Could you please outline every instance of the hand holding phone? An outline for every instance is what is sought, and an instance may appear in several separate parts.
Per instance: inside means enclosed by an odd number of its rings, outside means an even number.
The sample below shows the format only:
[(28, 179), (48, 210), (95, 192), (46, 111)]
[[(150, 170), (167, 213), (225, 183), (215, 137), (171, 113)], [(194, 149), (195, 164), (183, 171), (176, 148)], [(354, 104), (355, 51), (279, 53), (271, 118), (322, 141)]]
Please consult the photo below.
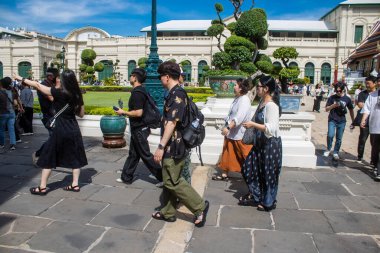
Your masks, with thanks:
[(120, 109), (118, 107), (114, 106), (113, 105), (113, 110), (118, 111)]

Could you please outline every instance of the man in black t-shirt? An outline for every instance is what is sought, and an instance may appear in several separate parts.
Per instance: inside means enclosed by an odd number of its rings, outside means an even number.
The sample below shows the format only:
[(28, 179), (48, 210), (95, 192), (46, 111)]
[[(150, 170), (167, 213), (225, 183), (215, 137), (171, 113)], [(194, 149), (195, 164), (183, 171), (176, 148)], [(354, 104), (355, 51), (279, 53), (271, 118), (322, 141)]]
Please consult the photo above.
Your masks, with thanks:
[[(376, 77), (374, 77), (370, 76), (365, 79), (366, 90), (363, 91), (359, 93), (357, 100), (357, 104), (359, 108), (358, 113), (354, 121), (354, 125), (356, 126), (360, 126), (360, 123), (362, 119), (363, 115), (361, 112), (361, 110), (364, 106), (366, 100), (370, 93), (376, 90)], [(368, 119), (364, 128), (360, 128), (360, 133), (358, 141), (358, 146), (357, 148), (358, 156), (357, 160), (360, 162), (362, 160), (364, 152), (365, 146), (367, 140), (369, 135), (370, 135), (369, 130)], [(371, 144), (374, 141), (370, 140)]]
[(202, 227), (205, 223), (209, 206), (209, 202), (204, 200), (194, 189), (181, 175), (188, 152), (183, 141), (181, 132), (182, 124), (187, 116), (186, 111), (188, 105), (186, 91), (180, 87), (178, 81), (181, 71), (177, 63), (170, 62), (164, 62), (159, 66), (158, 71), (163, 87), (169, 91), (165, 101), (163, 115), (163, 122), (161, 132), (161, 140), (155, 153), (154, 158), (157, 163), (162, 163), (162, 170), (164, 187), (163, 192), (163, 205), (162, 209), (151, 214), (153, 218), (170, 222), (174, 222), (175, 220), (177, 198), (183, 204), (195, 215), (194, 222), (195, 226)]
[(329, 97), (326, 104), (326, 112), (329, 112), (328, 121), (327, 147), (327, 149), (323, 154), (327, 158), (330, 154), (334, 137), (335, 135), (336, 140), (333, 152), (333, 156), (334, 160), (339, 160), (339, 152), (341, 145), (344, 131), (346, 123), (346, 115), (348, 108), (352, 122), (354, 121), (354, 117), (353, 104), (350, 98), (345, 95), (345, 84), (339, 81), (335, 86), (335, 92), (336, 94)]
[(142, 85), (146, 78), (146, 73), (144, 69), (137, 68), (132, 71), (130, 78), (130, 83), (132, 84), (133, 88), (128, 104), (129, 110), (127, 111), (120, 109), (115, 112), (119, 115), (125, 115), (129, 117), (131, 138), (129, 148), (129, 154), (123, 167), (122, 173), (120, 178), (116, 179), (117, 182), (129, 184), (133, 183), (134, 174), (140, 159), (141, 158), (145, 165), (156, 178), (160, 182), (162, 182), (162, 170), (160, 165), (155, 162), (152, 154), (149, 148), (148, 137), (150, 134), (150, 128), (145, 125), (142, 119), (144, 112), (143, 108), (145, 103), (148, 103), (147, 98), (147, 91)]
[[(53, 100), (53, 97), (44, 94), (39, 91), (37, 91), (38, 98), (41, 110), (42, 115), (42, 119), (41, 120), (44, 126), (55, 114), (52, 104)], [(57, 68), (49, 67), (51, 68), (47, 68), (46, 75), (46, 79), (42, 81), (41, 85), (42, 84), (48, 87), (52, 87), (55, 86), (56, 79), (59, 75), (59, 71)], [(33, 164), (37, 167), (37, 161), (42, 151), (44, 144), (44, 142), (41, 147), (35, 152), (32, 155)], [(49, 137), (52, 133), (52, 129), (45, 128), (49, 131)]]

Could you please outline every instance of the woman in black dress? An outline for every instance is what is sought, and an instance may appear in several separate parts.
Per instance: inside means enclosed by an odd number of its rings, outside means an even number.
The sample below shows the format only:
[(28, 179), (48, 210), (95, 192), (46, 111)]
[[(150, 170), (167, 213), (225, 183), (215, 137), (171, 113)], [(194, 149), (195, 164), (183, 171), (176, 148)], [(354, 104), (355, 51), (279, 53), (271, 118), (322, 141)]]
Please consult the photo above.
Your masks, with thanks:
[(40, 185), (30, 189), (31, 194), (40, 195), (46, 195), (48, 191), (46, 188), (48, 179), (51, 173), (52, 168), (61, 167), (68, 168), (72, 168), (73, 177), (72, 184), (62, 188), (67, 191), (80, 192), (79, 182), (80, 168), (87, 165), (87, 160), (80, 130), (75, 116), (84, 117), (84, 106), (83, 99), (75, 73), (71, 70), (64, 70), (60, 77), (57, 77), (56, 86), (51, 88), (34, 81), (28, 80), (18, 75), (14, 74), (15, 80), (21, 80), (24, 85), (32, 86), (47, 95), (50, 95), (54, 97), (53, 106), (56, 112), (60, 111), (68, 103), (68, 107), (57, 118), (51, 135), (46, 143), (38, 160), (37, 165), (42, 168), (42, 173)]

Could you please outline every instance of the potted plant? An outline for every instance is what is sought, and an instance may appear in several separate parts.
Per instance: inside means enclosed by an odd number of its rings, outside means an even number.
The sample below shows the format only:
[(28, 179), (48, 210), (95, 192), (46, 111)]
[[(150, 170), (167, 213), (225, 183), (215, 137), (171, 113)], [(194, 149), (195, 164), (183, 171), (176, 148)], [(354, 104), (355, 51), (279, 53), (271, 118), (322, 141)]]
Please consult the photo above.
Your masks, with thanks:
[[(264, 37), (268, 30), (267, 18), (265, 10), (251, 7), (249, 10), (242, 12), (241, 7), (244, 1), (231, 1), (234, 7), (234, 14), (233, 12), (234, 21), (228, 24), (221, 17), (221, 12), (223, 12), (223, 5), (219, 3), (215, 4), (215, 9), (218, 16), (218, 19), (212, 21), (212, 25), (207, 29), (207, 34), (216, 38), (218, 42), (217, 46), (220, 52), (215, 53), (212, 58), (212, 64), (214, 69), (207, 71), (206, 75), (208, 76), (210, 86), (219, 97), (230, 97), (234, 96), (233, 91), (233, 87), (239, 77), (245, 78), (249, 76), (253, 76), (263, 73), (271, 73), (273, 70), (273, 65), (270, 58), (264, 54), (260, 54), (260, 50), (265, 50), (269, 44)], [(224, 45), (222, 48), (222, 39), (225, 39)]]
[[(124, 139), (124, 135), (126, 128), (127, 125), (125, 117), (121, 116), (109, 115), (104, 115), (100, 120), (100, 127), (103, 134), (103, 138), (104, 138), (102, 142), (103, 147), (108, 148), (118, 148), (125, 147), (126, 145), (126, 140)], [(121, 99), (118, 100), (119, 108), (123, 108), (123, 103)]]

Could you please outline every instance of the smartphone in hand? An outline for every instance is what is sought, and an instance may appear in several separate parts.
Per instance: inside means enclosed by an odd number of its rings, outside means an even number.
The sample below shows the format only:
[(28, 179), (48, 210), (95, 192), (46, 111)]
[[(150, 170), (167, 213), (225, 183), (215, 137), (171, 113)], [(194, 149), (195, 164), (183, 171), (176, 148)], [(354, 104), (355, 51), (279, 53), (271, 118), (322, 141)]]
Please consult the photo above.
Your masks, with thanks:
[(118, 107), (114, 106), (113, 105), (113, 110), (118, 111), (120, 109)]

